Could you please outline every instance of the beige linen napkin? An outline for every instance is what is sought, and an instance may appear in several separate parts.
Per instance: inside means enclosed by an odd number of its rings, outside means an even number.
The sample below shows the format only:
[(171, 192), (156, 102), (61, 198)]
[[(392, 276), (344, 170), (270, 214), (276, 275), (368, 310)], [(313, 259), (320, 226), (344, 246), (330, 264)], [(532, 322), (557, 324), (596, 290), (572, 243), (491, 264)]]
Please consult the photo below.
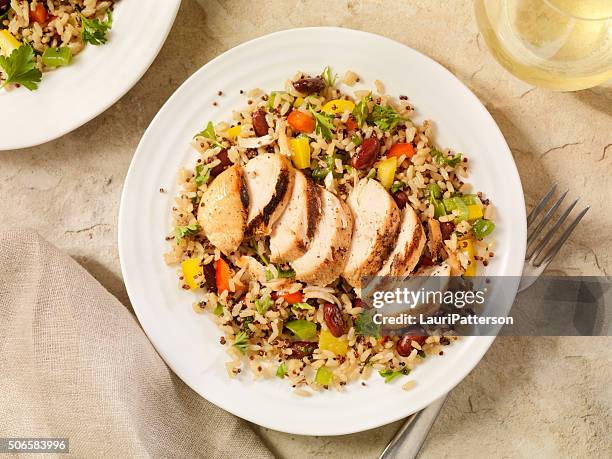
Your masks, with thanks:
[(163, 362), (130, 312), (78, 264), (34, 233), (22, 230), (0, 232), (0, 437), (69, 437), (70, 451), (80, 457), (188, 457), (229, 458), (240, 457), (269, 458), (273, 456), (246, 423), (206, 401), (185, 385)]

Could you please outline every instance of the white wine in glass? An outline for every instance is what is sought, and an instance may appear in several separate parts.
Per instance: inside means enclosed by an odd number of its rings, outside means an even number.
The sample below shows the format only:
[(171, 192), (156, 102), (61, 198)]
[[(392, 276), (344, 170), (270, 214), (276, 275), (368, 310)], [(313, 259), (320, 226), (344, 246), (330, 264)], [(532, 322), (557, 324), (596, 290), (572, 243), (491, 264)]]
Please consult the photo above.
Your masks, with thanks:
[(487, 45), (500, 64), (517, 77), (531, 84), (556, 90), (569, 91), (584, 89), (598, 85), (612, 78), (612, 0), (475, 0), (475, 13), (480, 31)]

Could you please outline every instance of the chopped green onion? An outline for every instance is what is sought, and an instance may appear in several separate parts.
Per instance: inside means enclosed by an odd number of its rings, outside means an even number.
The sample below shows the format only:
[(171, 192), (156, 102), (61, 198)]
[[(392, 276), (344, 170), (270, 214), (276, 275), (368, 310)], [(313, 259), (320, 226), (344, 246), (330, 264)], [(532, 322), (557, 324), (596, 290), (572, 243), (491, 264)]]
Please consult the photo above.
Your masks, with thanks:
[(456, 219), (460, 221), (463, 220), (467, 220), (469, 215), (469, 211), (468, 206), (465, 202), (463, 198), (458, 196), (450, 198), (442, 200), (447, 213), (454, 211), (456, 211), (457, 215)]
[(315, 309), (314, 306), (310, 305), (309, 303), (303, 302), (301, 303), (296, 303), (292, 305), (291, 309), (295, 311), (294, 312), (298, 310), (313, 310)]
[(223, 315), (223, 307), (219, 302), (215, 308), (213, 312), (214, 315), (219, 316)]
[(440, 199), (442, 195), (442, 191), (438, 184), (437, 183), (432, 181), (427, 185), (426, 190), (426, 195), (432, 197), (436, 199)]
[(479, 239), (482, 239), (492, 233), (495, 227), (495, 225), (492, 221), (480, 218), (476, 220), (472, 225), (472, 230), (475, 237)]
[(294, 321), (287, 322), (285, 326), (297, 337), (301, 340), (311, 340), (317, 336), (317, 328), (315, 323), (305, 320), (292, 320)]
[(42, 58), (42, 62), (44, 66), (49, 67), (57, 67), (69, 65), (71, 61), (72, 57), (72, 50), (68, 47), (56, 47), (54, 48), (47, 48), (43, 53)]
[(282, 379), (287, 374), (287, 370), (285, 362), (281, 363), (277, 369), (276, 374), (276, 376)]
[(285, 92), (283, 91), (272, 91), (270, 95), (268, 100), (267, 107), (268, 109), (272, 109), (274, 106), (275, 98), (277, 94), (285, 94)]
[(329, 172), (330, 172), (328, 168), (318, 166), (313, 169), (311, 176), (313, 180), (318, 181), (323, 181)]
[(194, 181), (198, 187), (199, 186), (206, 184), (210, 181), (211, 176), (210, 174), (211, 170), (209, 167), (199, 164), (195, 168), (195, 176)]
[(357, 135), (356, 134), (351, 137), (351, 142), (356, 146), (358, 146), (362, 144), (362, 142), (361, 138)]
[(371, 179), (373, 179), (376, 175), (377, 172), (375, 168), (372, 168), (367, 175), (366, 178)]
[(443, 203), (437, 199), (430, 197), (430, 201), (434, 209), (434, 218), (438, 218), (447, 214)]
[(399, 181), (395, 181), (392, 185), (390, 190), (392, 195), (393, 194), (404, 188), (405, 184), (406, 183)]

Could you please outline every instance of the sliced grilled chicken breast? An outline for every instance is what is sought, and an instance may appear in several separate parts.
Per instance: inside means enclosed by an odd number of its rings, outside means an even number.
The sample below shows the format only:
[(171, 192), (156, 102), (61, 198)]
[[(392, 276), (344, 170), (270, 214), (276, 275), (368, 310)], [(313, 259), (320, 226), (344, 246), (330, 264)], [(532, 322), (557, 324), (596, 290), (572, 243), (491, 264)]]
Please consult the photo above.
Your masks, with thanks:
[(356, 288), (360, 288), (362, 276), (376, 275), (383, 265), (392, 251), (398, 234), (400, 222), (400, 212), (393, 198), (378, 181), (374, 180), (361, 181), (349, 196), (347, 201), (355, 220), (349, 257), (342, 274), (349, 284)]
[(321, 215), (321, 198), (317, 186), (301, 172), (296, 169), (293, 190), (287, 206), (274, 226), (270, 238), (271, 261), (275, 263), (280, 262), (290, 262), (303, 255), (306, 251), (314, 234)]
[(317, 187), (321, 201), (321, 217), (313, 238), (306, 253), (292, 262), (291, 265), (295, 271), (297, 280), (320, 286), (327, 285), (336, 279), (342, 272), (348, 256), (353, 228), (353, 219), (349, 207), (332, 193), (320, 187)]
[(266, 236), (270, 234), (272, 226), (283, 212), (291, 196), (294, 182), (294, 170), (286, 156), (270, 153), (253, 157), (244, 167), (249, 198), (249, 203), (246, 236)]
[(425, 247), (426, 239), (423, 227), (418, 217), (410, 205), (407, 205), (402, 212), (400, 228), (399, 234), (392, 252), (377, 275), (380, 276), (403, 276), (411, 273), (417, 264)]
[(228, 254), (236, 251), (244, 237), (246, 228), (249, 203), (249, 198), (243, 172), (239, 165), (234, 165), (218, 175), (203, 194), (197, 216), (198, 221), (203, 229), (209, 241), (223, 253)]

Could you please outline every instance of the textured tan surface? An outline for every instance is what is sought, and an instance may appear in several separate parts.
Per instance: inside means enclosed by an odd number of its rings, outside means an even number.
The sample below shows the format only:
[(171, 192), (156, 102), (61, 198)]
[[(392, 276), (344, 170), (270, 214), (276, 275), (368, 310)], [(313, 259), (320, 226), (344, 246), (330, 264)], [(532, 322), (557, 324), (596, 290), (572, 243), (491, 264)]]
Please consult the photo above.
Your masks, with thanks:
[[(205, 12), (192, 0), (184, 0), (171, 36), (150, 70), (129, 94), (96, 120), (55, 142), (28, 150), (0, 153), (0, 225), (29, 225), (72, 255), (125, 304), (129, 304), (121, 280), (116, 245), (116, 221), (122, 181), (141, 134), (163, 102), (186, 77), (217, 54), (251, 38), (286, 28), (316, 25), (337, 25), (380, 33), (422, 51), (446, 66), (471, 88), (486, 105), (504, 133), (517, 162), (529, 205), (555, 181), (593, 207), (555, 262), (554, 269), (570, 274), (608, 274), (612, 272), (612, 215), (609, 211), (612, 167), (612, 88), (599, 88), (578, 93), (557, 93), (534, 89), (510, 76), (492, 59), (476, 29), (469, 1), (443, 1), (273, 0), (252, 2), (205, 0)], [(422, 457), (490, 456), (612, 457), (608, 433), (612, 430), (610, 338), (507, 338), (497, 340), (482, 362), (452, 394), (425, 447)], [(284, 457), (375, 457), (398, 426), (393, 424), (370, 432), (338, 438), (305, 438), (261, 430), (272, 449)]]
[[(247, 457), (272, 459), (270, 452), (246, 423), (201, 398), (179, 379), (164, 363), (133, 316), (88, 273), (71, 258), (31, 231), (0, 231), (0, 324), (0, 405), (2, 409), (0, 420), (0, 437), (68, 438), (73, 457), (204, 457), (208, 458)], [(202, 435), (202, 432), (215, 432), (215, 435)], [(239, 435), (241, 442), (233, 441)]]

